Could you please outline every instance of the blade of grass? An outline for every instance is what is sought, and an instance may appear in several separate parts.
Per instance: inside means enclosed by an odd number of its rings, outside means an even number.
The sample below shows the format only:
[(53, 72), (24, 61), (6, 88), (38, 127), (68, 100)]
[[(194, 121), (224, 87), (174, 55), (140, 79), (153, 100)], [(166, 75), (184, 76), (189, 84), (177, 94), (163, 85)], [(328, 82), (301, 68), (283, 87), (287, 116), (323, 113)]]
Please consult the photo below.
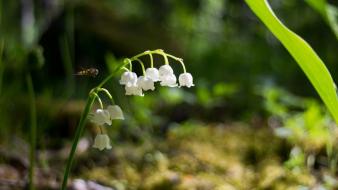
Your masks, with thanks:
[(29, 158), (30, 162), (29, 171), (29, 190), (33, 190), (34, 188), (34, 170), (35, 164), (36, 144), (36, 133), (37, 129), (36, 112), (35, 96), (33, 84), (32, 79), (30, 74), (27, 74), (26, 79), (27, 86), (29, 95), (30, 111), (30, 154)]
[(336, 92), (336, 88), (333, 80), (331, 76), (324, 63), (310, 46), (309, 44), (296, 34), (287, 28), (275, 15), (267, 1), (268, 0), (245, 0), (248, 5), (251, 9), (256, 15), (268, 28), (275, 36), (284, 46), (289, 52), (304, 72), (322, 99), (334, 118), (338, 124), (338, 98)]

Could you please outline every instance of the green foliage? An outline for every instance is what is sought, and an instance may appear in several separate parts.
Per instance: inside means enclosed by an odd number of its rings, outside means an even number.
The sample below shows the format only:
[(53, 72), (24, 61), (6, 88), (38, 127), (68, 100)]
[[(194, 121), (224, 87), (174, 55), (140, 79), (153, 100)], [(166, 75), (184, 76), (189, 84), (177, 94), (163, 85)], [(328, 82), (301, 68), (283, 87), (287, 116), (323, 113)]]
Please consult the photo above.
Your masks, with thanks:
[(318, 12), (329, 25), (338, 40), (338, 11), (337, 7), (326, 2), (328, 1), (324, 0), (306, 0), (306, 1), (312, 8)]
[(280, 22), (273, 12), (267, 1), (268, 0), (246, 0), (247, 4), (269, 29), (281, 42), (297, 62), (308, 78), (328, 108), (338, 124), (338, 100), (336, 92), (336, 87), (332, 79), (330, 74), (322, 61), (310, 46), (301, 38), (290, 30)]
[[(285, 167), (286, 167), (293, 171), (299, 172), (307, 168), (312, 169), (315, 163), (319, 157), (324, 158), (330, 172), (333, 176), (336, 170), (337, 158), (337, 148), (335, 148), (338, 143), (336, 135), (338, 131), (329, 115), (318, 102), (313, 99), (308, 99), (297, 97), (281, 89), (274, 87), (270, 87), (263, 90), (263, 95), (265, 99), (265, 103), (266, 109), (271, 116), (269, 120), (269, 124), (273, 129), (276, 135), (287, 140), (288, 143), (293, 146), (288, 159), (285, 163)], [(323, 151), (327, 154), (322, 155)]]

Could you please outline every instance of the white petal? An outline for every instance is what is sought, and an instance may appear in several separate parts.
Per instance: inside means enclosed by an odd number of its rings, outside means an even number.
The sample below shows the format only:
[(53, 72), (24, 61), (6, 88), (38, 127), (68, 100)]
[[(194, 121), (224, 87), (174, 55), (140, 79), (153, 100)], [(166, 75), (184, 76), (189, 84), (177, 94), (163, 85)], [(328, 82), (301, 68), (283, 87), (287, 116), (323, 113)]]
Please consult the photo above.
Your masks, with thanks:
[(126, 95), (131, 95), (144, 96), (144, 94), (142, 92), (142, 88), (141, 88), (136, 84), (127, 83), (127, 85), (125, 87)]
[(122, 111), (120, 107), (116, 105), (111, 105), (107, 107), (107, 111), (109, 112), (111, 120), (112, 119), (119, 119), (124, 120), (124, 116)]
[(176, 87), (177, 85), (176, 80), (177, 82), (176, 76), (174, 74), (170, 74), (172, 75), (160, 76), (161, 83), (160, 84), (161, 86)]
[(106, 124), (111, 125), (110, 115), (108, 111), (106, 110), (101, 109), (97, 109), (96, 112), (91, 114), (91, 121), (96, 124), (98, 125), (102, 125)]
[(146, 71), (146, 76), (151, 79), (155, 82), (159, 81), (159, 73), (158, 69), (154, 68), (147, 68)]
[(166, 64), (162, 66), (159, 68), (159, 74), (160, 76), (164, 76), (173, 74), (173, 70), (170, 65)]
[(97, 148), (102, 151), (104, 149), (110, 149), (112, 148), (110, 144), (110, 140), (108, 135), (104, 134), (98, 134), (95, 138), (93, 147), (96, 148)]
[(120, 81), (119, 81), (121, 85), (126, 85), (128, 83), (136, 83), (137, 79), (137, 77), (136, 73), (128, 71), (126, 72), (124, 72), (121, 76), (121, 77)]
[(180, 73), (179, 79), (180, 87), (185, 86), (189, 88), (192, 86), (194, 86), (193, 82), (193, 78), (191, 74), (189, 73), (182, 73), (181, 75)]
[(140, 76), (138, 79), (137, 85), (145, 91), (149, 90), (153, 90), (155, 89), (154, 85), (154, 81), (146, 76)]

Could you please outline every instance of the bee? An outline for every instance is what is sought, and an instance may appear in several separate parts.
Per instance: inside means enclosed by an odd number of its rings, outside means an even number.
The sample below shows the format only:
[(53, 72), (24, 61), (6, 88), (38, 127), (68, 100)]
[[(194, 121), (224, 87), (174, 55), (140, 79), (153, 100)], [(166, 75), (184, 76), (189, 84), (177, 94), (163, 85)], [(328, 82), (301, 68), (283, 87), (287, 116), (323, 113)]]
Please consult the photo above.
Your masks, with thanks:
[(74, 75), (80, 76), (84, 76), (95, 77), (99, 74), (99, 70), (95, 68), (91, 67), (93, 68), (84, 68), (79, 71), (75, 74)]

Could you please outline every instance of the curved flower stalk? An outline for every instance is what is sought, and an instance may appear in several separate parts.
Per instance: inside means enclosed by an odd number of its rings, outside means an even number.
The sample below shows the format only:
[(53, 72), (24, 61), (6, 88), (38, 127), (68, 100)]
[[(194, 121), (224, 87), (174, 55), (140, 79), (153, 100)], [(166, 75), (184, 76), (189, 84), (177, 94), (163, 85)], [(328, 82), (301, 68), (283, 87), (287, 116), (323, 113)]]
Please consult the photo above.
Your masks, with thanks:
[[(190, 87), (194, 86), (192, 74), (187, 72), (184, 64), (183, 59), (174, 56), (167, 53), (160, 49), (150, 51), (146, 51), (126, 60), (130, 64), (130, 69), (124, 68), (126, 71), (121, 76), (120, 84), (125, 86), (125, 94), (128, 95), (144, 96), (143, 91), (155, 90), (155, 85), (154, 87), (155, 82), (160, 82), (161, 86), (175, 87), (180, 86), (178, 87), (186, 87), (190, 88)], [(181, 64), (183, 71), (179, 76), (179, 85), (177, 83), (177, 79), (171, 66), (170, 66), (168, 58), (173, 59)], [(153, 62), (153, 54), (158, 54), (164, 57), (164, 64), (158, 69), (154, 67)], [(137, 77), (137, 74), (132, 71), (132, 67), (133, 61), (137, 61), (141, 65), (143, 72), (143, 76)], [(144, 56), (150, 56), (150, 67), (145, 69), (144, 63), (138, 58)]]
[[(118, 109), (115, 105), (109, 106), (104, 111), (102, 103), (98, 95), (99, 92), (102, 92), (106, 94), (113, 103), (113, 98), (107, 89), (101, 88), (111, 79), (122, 69), (129, 63), (125, 62), (117, 68), (96, 87), (91, 90), (87, 99), (85, 107), (81, 115), (80, 120), (76, 129), (75, 135), (71, 149), (69, 155), (64, 173), (61, 189), (64, 190), (67, 188), (67, 184), (70, 171), (74, 158), (77, 147), (80, 137), (84, 130), (86, 121), (88, 117), (93, 105), (95, 100), (99, 101), (101, 107), (100, 111), (99, 109), (91, 116), (96, 124), (104, 125), (105, 124), (112, 125), (110, 120), (115, 119), (125, 119), (120, 108)], [(103, 142), (107, 143), (107, 138), (100, 136), (95, 141), (93, 146), (103, 150)], [(110, 145), (109, 147), (106, 143), (104, 147), (109, 149)], [(105, 134), (100, 134), (103, 135)], [(109, 136), (108, 139), (109, 141)]]
[[(89, 117), (91, 121), (99, 127), (101, 132), (95, 138), (93, 147), (100, 150), (111, 149), (110, 140), (108, 135), (103, 133), (103, 127), (109, 126), (112, 124), (112, 120), (118, 119), (123, 120), (124, 118), (123, 112), (119, 106), (115, 105), (109, 105), (105, 110), (101, 100), (98, 94), (102, 91), (110, 100), (114, 104), (114, 100), (108, 90), (102, 87), (120, 71), (125, 70), (119, 82), (121, 85), (125, 85), (126, 95), (131, 95), (144, 96), (143, 91), (155, 90), (154, 82), (160, 82), (160, 85), (165, 86), (174, 87), (178, 86), (176, 77), (173, 70), (169, 64), (168, 58), (173, 59), (181, 64), (183, 72), (179, 77), (179, 87), (183, 86), (190, 87), (194, 86), (193, 82), (193, 78), (191, 74), (187, 72), (182, 59), (166, 53), (163, 50), (159, 49), (158, 50), (146, 51), (135, 56), (129, 59), (125, 59), (123, 63), (107, 77), (96, 87), (91, 90), (88, 97), (85, 108), (81, 115), (79, 123), (76, 129), (75, 135), (69, 156), (67, 162), (64, 174), (62, 186), (61, 190), (65, 190), (67, 186), (67, 182), (74, 157), (80, 137), (84, 130), (87, 118)], [(158, 54), (163, 56), (164, 60), (164, 64), (158, 69), (153, 66), (153, 54)], [(137, 74), (132, 71), (132, 61), (136, 61), (142, 66), (143, 76), (138, 77)], [(143, 56), (150, 56), (150, 68), (145, 69), (144, 64), (139, 58)], [(96, 99), (100, 105), (100, 108), (90, 114), (93, 105)], [(129, 65), (129, 69), (125, 66)]]

